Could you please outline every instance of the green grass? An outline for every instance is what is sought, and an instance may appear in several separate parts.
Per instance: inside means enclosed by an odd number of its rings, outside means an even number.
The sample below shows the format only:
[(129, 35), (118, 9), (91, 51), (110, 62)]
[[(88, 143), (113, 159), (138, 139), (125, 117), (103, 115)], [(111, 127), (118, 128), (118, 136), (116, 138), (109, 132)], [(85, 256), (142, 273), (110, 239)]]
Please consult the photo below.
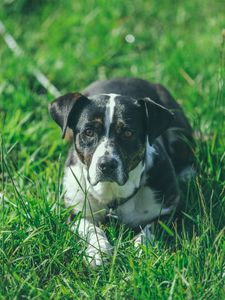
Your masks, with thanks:
[[(224, 104), (225, 46), (222, 36), (224, 25), (224, 1), (197, 0), (169, 1), (146, 0), (124, 1), (67, 1), (3, 0), (0, 5), (0, 18), (27, 54), (20, 58), (14, 57), (0, 36), (0, 130), (1, 134), (0, 191), (0, 230), (1, 240), (0, 259), (0, 299), (181, 299), (225, 299), (225, 288), (224, 191)], [(46, 93), (31, 74), (33, 64), (41, 69), (61, 92), (79, 91), (93, 80), (118, 76), (136, 76), (166, 85), (184, 109), (197, 134), (197, 147), (196, 151), (198, 174), (190, 183), (182, 188), (183, 200), (186, 208), (181, 228), (170, 227), (174, 235), (168, 240), (168, 230), (150, 247), (143, 247), (143, 253), (139, 258), (130, 240), (130, 234), (121, 228), (116, 231), (112, 225), (106, 231), (115, 249), (114, 256), (109, 264), (94, 270), (84, 263), (85, 244), (69, 231), (66, 222), (69, 212), (63, 208), (62, 174), (68, 146), (60, 137), (60, 131), (48, 115), (47, 105), (54, 98)], [(130, 44), (125, 41), (126, 34), (135, 35), (135, 42)]]

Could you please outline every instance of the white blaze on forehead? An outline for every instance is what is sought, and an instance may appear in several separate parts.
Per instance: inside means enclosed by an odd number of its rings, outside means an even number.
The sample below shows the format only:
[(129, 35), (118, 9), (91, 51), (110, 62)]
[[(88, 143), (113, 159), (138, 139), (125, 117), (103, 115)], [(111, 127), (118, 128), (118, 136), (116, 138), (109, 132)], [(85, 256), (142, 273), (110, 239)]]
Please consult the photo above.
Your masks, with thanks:
[(106, 105), (105, 116), (105, 121), (106, 135), (108, 138), (109, 134), (110, 126), (111, 126), (113, 119), (116, 104), (115, 103), (115, 98), (119, 95), (115, 94), (108, 94), (110, 97)]
[[(97, 175), (97, 167), (99, 159), (104, 156), (106, 151), (110, 152), (112, 156), (112, 147), (108, 145), (108, 141), (109, 137), (110, 127), (113, 121), (116, 103), (115, 102), (115, 98), (119, 95), (115, 94), (104, 94), (110, 97), (109, 98), (108, 100), (107, 100), (105, 112), (105, 118), (104, 122), (105, 130), (105, 136), (101, 142), (97, 147), (93, 155), (91, 163), (89, 169), (89, 174), (91, 183), (96, 181), (95, 180)], [(122, 164), (118, 156), (114, 154), (113, 157), (117, 160), (118, 164), (118, 177), (121, 181), (122, 173)]]

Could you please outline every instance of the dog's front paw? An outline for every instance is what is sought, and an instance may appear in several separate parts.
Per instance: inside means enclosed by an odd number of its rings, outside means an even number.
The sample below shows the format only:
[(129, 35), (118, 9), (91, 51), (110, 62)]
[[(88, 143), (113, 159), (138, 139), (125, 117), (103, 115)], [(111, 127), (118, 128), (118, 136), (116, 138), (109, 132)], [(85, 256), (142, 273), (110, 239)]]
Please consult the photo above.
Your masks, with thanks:
[(134, 245), (136, 247), (140, 247), (138, 246), (143, 245), (152, 244), (155, 238), (151, 231), (151, 224), (149, 224), (145, 226), (137, 236), (133, 239)]
[(91, 244), (87, 247), (86, 253), (88, 261), (92, 267), (96, 267), (101, 265), (105, 262), (106, 262), (110, 255), (111, 257), (112, 253), (112, 246), (108, 243), (110, 242), (106, 241), (100, 240), (99, 243)]

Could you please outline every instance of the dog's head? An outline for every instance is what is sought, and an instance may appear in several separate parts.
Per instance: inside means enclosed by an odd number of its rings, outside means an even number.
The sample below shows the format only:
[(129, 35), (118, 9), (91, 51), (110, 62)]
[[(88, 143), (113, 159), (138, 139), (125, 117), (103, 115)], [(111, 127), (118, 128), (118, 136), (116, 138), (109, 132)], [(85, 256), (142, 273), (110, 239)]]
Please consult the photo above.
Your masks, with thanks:
[(77, 154), (82, 163), (86, 166), (88, 174), (88, 179), (91, 185), (95, 186), (100, 182), (115, 182), (119, 185), (124, 185), (127, 181), (129, 177), (129, 173), (145, 158), (146, 144), (147, 137), (150, 144), (169, 127), (170, 122), (173, 118), (173, 114), (165, 108), (157, 104), (148, 98), (138, 100), (125, 96), (110, 94), (105, 94), (93, 96), (88, 98), (78, 93), (71, 93), (58, 98), (50, 104), (49, 109), (51, 116), (62, 129), (62, 137), (64, 137), (68, 127), (73, 130), (74, 141)]

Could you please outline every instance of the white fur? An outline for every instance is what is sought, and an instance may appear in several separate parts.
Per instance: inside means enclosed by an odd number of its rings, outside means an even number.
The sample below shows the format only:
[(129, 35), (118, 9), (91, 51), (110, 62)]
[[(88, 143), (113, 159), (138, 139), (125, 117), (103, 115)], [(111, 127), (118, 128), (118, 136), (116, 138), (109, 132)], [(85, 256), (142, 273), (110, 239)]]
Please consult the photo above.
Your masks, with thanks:
[[(64, 175), (64, 179), (63, 183), (65, 192), (65, 203), (66, 207), (70, 207), (73, 206), (75, 207), (75, 211), (82, 211), (83, 207), (83, 200), (82, 200), (85, 196), (86, 186), (86, 182), (85, 173), (86, 175), (85, 167), (79, 160), (75, 165), (71, 166), (65, 168)], [(81, 185), (82, 189), (80, 187)]]
[(87, 248), (86, 253), (88, 261), (90, 262), (92, 266), (102, 265), (103, 254), (111, 255), (112, 247), (108, 241), (106, 236), (103, 230), (91, 223), (86, 219), (81, 218), (81, 219), (76, 222), (72, 225), (71, 230), (78, 233), (80, 237), (86, 241), (87, 243)]
[(119, 95), (115, 94), (108, 94), (110, 97), (108, 103), (106, 104), (105, 119), (106, 136), (109, 137), (109, 135), (110, 127), (113, 121), (114, 112), (116, 104), (115, 103), (115, 98)]
[(89, 174), (91, 183), (94, 184), (96, 180), (97, 172), (97, 165), (99, 160), (105, 153), (107, 149), (107, 142), (108, 142), (106, 138), (104, 138), (100, 144), (98, 146), (95, 151), (93, 155), (89, 169)]
[[(84, 216), (89, 220), (93, 222), (97, 222), (101, 220), (104, 216), (106, 212), (104, 206), (96, 199), (88, 193), (88, 189), (90, 185), (87, 178), (87, 167), (78, 160), (75, 166), (66, 167), (65, 172), (64, 179), (65, 201), (65, 207), (73, 207), (74, 214), (75, 213), (82, 211)], [(93, 211), (94, 217), (92, 214)]]

